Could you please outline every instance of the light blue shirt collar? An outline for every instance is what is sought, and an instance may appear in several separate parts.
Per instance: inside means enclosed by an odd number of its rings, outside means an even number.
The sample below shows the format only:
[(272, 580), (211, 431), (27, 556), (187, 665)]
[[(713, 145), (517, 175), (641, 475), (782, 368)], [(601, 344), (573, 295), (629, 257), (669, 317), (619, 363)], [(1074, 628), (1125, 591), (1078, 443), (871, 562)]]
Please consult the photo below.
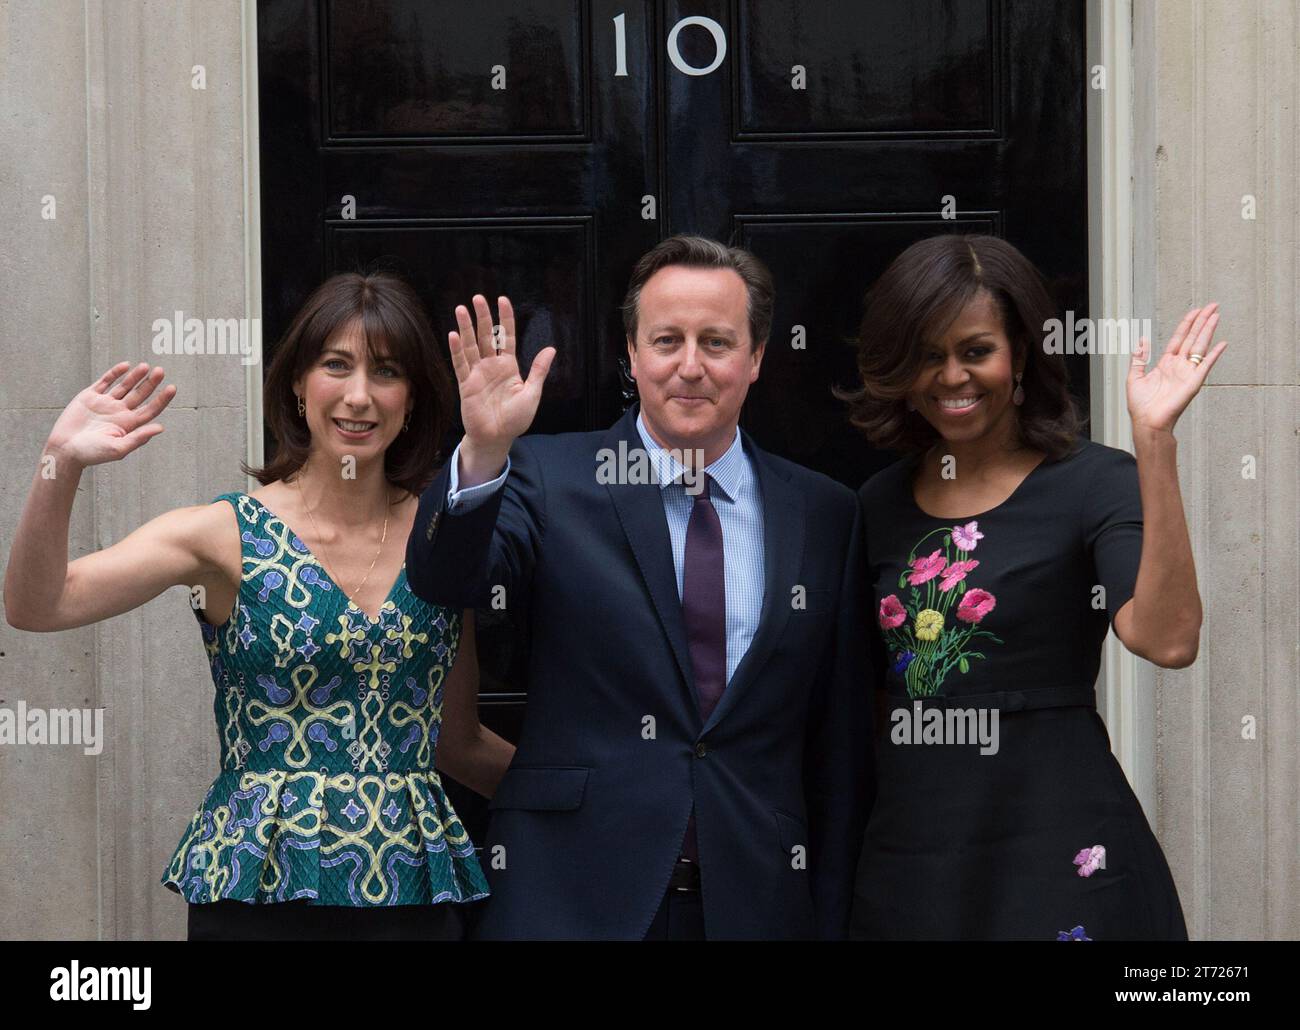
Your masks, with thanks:
[[(733, 441), (727, 451), (712, 463), (706, 466), (704, 471), (711, 477), (714, 483), (728, 501), (735, 501), (741, 487), (746, 459), (740, 433), (738, 426)], [(658, 477), (661, 490), (670, 485), (680, 482), (687, 470), (670, 451), (663, 448), (655, 441), (646, 428), (640, 411), (637, 412), (636, 427)]]

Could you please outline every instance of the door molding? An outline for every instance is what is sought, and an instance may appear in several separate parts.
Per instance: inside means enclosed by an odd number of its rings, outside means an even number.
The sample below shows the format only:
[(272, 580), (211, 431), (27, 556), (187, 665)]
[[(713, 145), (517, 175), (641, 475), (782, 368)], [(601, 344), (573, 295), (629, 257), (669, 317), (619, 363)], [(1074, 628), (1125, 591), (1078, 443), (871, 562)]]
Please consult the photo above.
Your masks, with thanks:
[[(1087, 91), (1090, 306), (1091, 317), (1127, 318), (1136, 314), (1138, 287), (1135, 281), (1133, 17), (1132, 0), (1087, 0)], [(1155, 717), (1153, 669), (1121, 646), (1112, 632), (1107, 635), (1099, 680), (1099, 707), (1110, 733), (1112, 748), (1150, 820), (1154, 817), (1155, 790), (1154, 743)], [(1127, 363), (1121, 355), (1094, 355), (1090, 362), (1091, 439), (1132, 453), (1133, 445), (1125, 391)], [(1092, 68), (1105, 68), (1105, 89), (1092, 88)]]
[[(257, 0), (241, 0), (241, 24), (242, 44), (241, 73), (243, 96), (243, 143), (244, 317), (251, 320), (248, 324), (260, 326), (262, 313), (261, 221), (260, 208), (258, 50), (257, 45)], [(263, 398), (263, 368), (268, 340), (262, 339), (261, 357), (257, 363), (245, 364), (246, 462), (253, 467), (264, 465)], [(257, 482), (250, 475), (244, 488), (249, 491), (257, 488)]]

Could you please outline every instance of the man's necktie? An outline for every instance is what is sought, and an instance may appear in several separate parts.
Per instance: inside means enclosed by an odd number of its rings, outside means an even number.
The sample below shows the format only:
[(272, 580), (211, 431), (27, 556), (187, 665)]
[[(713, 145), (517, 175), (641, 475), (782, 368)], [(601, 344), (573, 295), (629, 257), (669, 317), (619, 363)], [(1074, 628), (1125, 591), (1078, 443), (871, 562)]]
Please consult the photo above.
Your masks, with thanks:
[[(705, 473), (702, 490), (695, 498), (687, 529), (684, 562), (682, 602), (697, 699), (703, 721), (707, 722), (726, 686), (727, 655), (726, 648), (726, 605), (722, 531), (719, 517), (710, 500), (711, 478)], [(692, 861), (699, 862), (693, 809), (683, 845), (683, 854)]]

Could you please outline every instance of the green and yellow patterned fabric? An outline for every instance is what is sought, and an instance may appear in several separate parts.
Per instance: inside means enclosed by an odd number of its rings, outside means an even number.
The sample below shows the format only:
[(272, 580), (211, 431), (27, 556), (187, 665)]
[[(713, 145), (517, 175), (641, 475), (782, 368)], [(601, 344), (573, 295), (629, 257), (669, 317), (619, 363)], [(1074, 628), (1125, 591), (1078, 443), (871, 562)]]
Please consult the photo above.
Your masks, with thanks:
[(306, 898), (318, 904), (360, 907), (471, 901), (488, 896), (488, 888), (471, 843), (434, 769), (444, 682), (456, 656), (461, 627), (461, 613), (428, 604), (410, 591), (403, 566), (374, 623), (348, 599), (292, 529), (256, 499), (240, 492), (219, 495), (236, 510), (242, 544), (243, 572), (235, 607), (225, 623), (213, 628), (196, 609), (212, 671), (222, 767), (185, 833), (161, 882), (195, 904), (230, 898), (258, 904)]

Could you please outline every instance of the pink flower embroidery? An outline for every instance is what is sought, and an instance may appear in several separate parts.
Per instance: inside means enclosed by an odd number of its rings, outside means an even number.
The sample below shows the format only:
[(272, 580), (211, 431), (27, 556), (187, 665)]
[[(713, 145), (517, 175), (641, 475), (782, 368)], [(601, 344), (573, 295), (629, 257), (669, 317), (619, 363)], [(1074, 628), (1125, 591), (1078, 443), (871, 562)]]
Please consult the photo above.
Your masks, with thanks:
[(984, 538), (984, 534), (977, 530), (978, 521), (972, 521), (964, 525), (953, 527), (952, 532), (953, 539), (959, 549), (966, 551), (971, 551), (976, 548), (977, 541)]
[(1101, 845), (1097, 845), (1090, 847), (1085, 847), (1073, 858), (1073, 864), (1079, 867), (1077, 872), (1080, 877), (1090, 877), (1098, 868), (1104, 868), (1106, 853), (1105, 847)]
[(951, 590), (957, 583), (963, 580), (968, 573), (981, 563), (977, 560), (964, 560), (949, 564), (942, 574), (942, 578), (938, 588), (942, 591)]
[[(878, 598), (877, 620), (890, 654), (892, 676), (903, 679), (909, 699), (941, 696), (943, 684), (950, 674), (969, 674), (975, 662), (987, 657), (980, 649), (988, 642), (1002, 644), (1000, 636), (979, 624), (996, 606), (996, 597), (986, 589), (976, 589), (971, 582), (988, 563), (968, 557), (983, 535), (974, 520), (961, 525), (939, 524), (929, 529), (907, 553), (906, 562), (893, 588), (899, 592)], [(926, 553), (927, 541), (941, 540), (941, 547)]]
[(978, 624), (990, 612), (994, 609), (996, 602), (994, 595), (983, 589), (975, 588), (968, 591), (963, 595), (956, 612), (957, 619), (972, 624)]
[(929, 581), (941, 573), (946, 563), (946, 559), (937, 548), (928, 557), (916, 559), (910, 563), (913, 570), (908, 579), (909, 584), (915, 586)]
[(901, 626), (906, 619), (906, 611), (897, 596), (890, 594), (881, 601), (879, 615), (879, 622), (882, 629), (893, 629)]

